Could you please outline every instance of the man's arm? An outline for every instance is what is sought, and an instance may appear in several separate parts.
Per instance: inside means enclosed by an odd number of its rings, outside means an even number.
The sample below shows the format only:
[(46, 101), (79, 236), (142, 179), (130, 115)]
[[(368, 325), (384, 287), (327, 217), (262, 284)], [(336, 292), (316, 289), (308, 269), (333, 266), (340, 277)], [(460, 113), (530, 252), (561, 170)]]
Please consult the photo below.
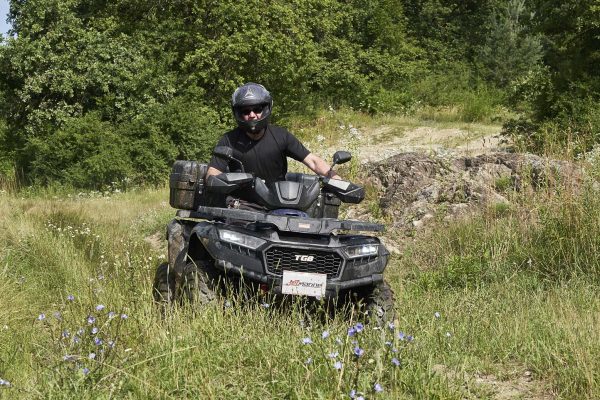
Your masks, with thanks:
[(310, 152), (302, 162), (309, 168), (314, 172), (320, 175), (325, 176), (336, 179), (342, 179), (334, 170), (330, 169), (330, 166), (324, 160)]

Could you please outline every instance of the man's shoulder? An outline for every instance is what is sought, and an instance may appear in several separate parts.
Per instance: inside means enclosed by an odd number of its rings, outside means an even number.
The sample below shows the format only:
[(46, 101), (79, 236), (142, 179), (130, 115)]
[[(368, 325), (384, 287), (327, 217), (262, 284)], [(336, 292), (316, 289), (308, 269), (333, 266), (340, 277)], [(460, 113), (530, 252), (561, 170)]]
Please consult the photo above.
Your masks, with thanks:
[(275, 136), (280, 137), (284, 137), (295, 136), (286, 128), (281, 126), (269, 124), (268, 128), (272, 133)]

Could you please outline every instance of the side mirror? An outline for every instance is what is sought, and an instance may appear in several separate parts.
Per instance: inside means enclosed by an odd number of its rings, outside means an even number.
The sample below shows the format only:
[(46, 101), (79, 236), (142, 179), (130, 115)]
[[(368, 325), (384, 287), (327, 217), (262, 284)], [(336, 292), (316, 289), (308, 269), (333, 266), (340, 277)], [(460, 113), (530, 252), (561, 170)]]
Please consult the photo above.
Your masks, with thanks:
[(245, 172), (243, 164), (241, 161), (242, 155), (239, 151), (227, 146), (216, 146), (213, 151), (213, 155), (220, 158), (224, 159), (229, 162), (230, 161), (234, 161), (238, 163), (242, 172)]
[(352, 156), (350, 152), (344, 151), (336, 151), (333, 156), (333, 165), (342, 164), (347, 162), (351, 160)]
[(213, 155), (217, 156), (217, 157), (229, 160), (233, 159), (234, 155), (233, 156), (234, 149), (231, 148), (227, 146), (216, 146), (213, 151)]

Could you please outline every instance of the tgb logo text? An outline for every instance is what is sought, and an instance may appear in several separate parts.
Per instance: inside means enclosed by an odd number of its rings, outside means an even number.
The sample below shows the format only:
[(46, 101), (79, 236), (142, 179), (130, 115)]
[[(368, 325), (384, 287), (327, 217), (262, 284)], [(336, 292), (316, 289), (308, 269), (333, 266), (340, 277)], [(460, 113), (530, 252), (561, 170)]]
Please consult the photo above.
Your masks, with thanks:
[(314, 260), (314, 256), (306, 255), (295, 255), (295, 259), (296, 261), (311, 262)]

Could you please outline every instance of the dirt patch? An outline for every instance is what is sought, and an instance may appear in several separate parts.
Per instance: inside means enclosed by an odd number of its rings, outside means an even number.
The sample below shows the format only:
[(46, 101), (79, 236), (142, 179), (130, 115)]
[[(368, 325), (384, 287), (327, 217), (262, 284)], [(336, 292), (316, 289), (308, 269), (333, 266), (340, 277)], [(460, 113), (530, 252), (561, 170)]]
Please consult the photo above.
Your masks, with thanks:
[(377, 162), (401, 153), (416, 152), (453, 153), (459, 155), (478, 155), (505, 150), (506, 146), (502, 144), (499, 136), (500, 128), (498, 127), (490, 132), (472, 131), (455, 128), (420, 127), (403, 131), (391, 126), (382, 126), (375, 129), (363, 132), (358, 130), (354, 130), (354, 134), (362, 144), (357, 154), (363, 164)]
[(555, 398), (550, 389), (548, 384), (534, 377), (533, 372), (523, 368), (515, 368), (509, 375), (508, 379), (500, 379), (494, 375), (477, 373), (473, 375), (453, 371), (444, 365), (439, 364), (433, 366), (433, 372), (446, 378), (452, 382), (462, 382), (462, 386), (466, 389), (473, 388), (479, 392), (483, 391), (487, 394), (486, 398), (501, 400), (525, 399), (530, 400), (551, 400)]
[(157, 232), (152, 235), (145, 237), (144, 241), (150, 245), (153, 250), (160, 254), (167, 254), (167, 244), (164, 232)]

